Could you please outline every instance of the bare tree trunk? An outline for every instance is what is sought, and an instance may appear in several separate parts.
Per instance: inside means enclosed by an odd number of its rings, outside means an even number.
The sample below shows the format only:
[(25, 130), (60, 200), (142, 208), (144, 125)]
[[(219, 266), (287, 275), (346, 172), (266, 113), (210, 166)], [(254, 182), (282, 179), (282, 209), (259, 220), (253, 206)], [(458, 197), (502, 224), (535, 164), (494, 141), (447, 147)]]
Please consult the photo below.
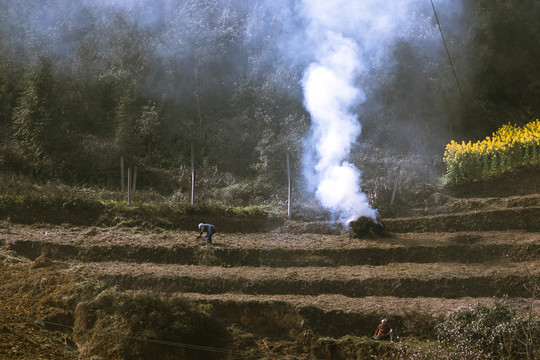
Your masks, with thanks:
[(137, 167), (135, 166), (134, 168), (133, 179), (132, 194), (134, 195), (136, 188), (137, 172)]
[(393, 205), (397, 188), (398, 182), (399, 182), (401, 167), (398, 167), (396, 178), (393, 189), (391, 200), (390, 204)]
[(120, 178), (121, 188), (122, 193), (124, 190), (124, 181), (125, 177), (124, 172), (124, 157), (122, 156), (120, 160), (121, 180)]
[(198, 63), (195, 68), (195, 94), (197, 106), (199, 121), (199, 127), (203, 126), (202, 125), (202, 119), (200, 103), (199, 85), (198, 80)]
[(291, 178), (290, 169), (289, 152), (287, 152), (286, 155), (287, 170), (288, 182), (288, 218), (291, 218)]
[(195, 178), (194, 159), (194, 144), (192, 141), (191, 146), (191, 181), (192, 185), (191, 190), (191, 203), (193, 206), (194, 202), (194, 194)]
[(128, 206), (131, 206), (131, 168), (128, 167), (127, 172), (127, 179), (128, 197)]

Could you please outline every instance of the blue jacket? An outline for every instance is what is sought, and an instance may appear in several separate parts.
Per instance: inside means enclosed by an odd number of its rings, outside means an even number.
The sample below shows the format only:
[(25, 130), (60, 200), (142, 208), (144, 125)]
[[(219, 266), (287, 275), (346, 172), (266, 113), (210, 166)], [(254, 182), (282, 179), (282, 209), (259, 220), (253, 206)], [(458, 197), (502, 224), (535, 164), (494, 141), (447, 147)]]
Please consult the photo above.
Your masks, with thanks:
[(202, 224), (200, 228), (201, 230), (200, 235), (201, 235), (206, 232), (207, 233), (211, 235), (215, 233), (216, 231), (214, 225), (210, 224)]

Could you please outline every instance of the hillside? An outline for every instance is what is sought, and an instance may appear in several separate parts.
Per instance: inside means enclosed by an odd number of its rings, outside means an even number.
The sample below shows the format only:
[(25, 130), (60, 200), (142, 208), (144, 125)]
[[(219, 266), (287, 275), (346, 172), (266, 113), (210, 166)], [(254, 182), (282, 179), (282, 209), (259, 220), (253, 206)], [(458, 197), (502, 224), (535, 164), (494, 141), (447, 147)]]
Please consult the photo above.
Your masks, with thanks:
[(407, 344), (435, 339), (434, 328), (450, 311), (478, 303), (489, 305), (496, 298), (505, 299), (515, 310), (540, 314), (537, 285), (540, 280), (540, 177), (537, 169), (523, 169), (485, 183), (444, 189), (427, 186), (415, 205), (402, 213), (407, 216), (383, 219), (390, 237), (357, 239), (346, 233), (321, 234), (321, 223), (290, 224), (257, 233), (221, 232), (215, 235), (214, 246), (203, 246), (195, 231), (117, 227), (36, 224), (21, 225), (3, 221), (0, 233), (1, 282), (3, 287), (0, 297), (0, 359), (133, 359), (335, 359), (366, 358), (371, 354), (383, 355), (397, 350), (398, 343), (378, 342), (369, 339), (381, 318), (387, 318), (402, 341)]

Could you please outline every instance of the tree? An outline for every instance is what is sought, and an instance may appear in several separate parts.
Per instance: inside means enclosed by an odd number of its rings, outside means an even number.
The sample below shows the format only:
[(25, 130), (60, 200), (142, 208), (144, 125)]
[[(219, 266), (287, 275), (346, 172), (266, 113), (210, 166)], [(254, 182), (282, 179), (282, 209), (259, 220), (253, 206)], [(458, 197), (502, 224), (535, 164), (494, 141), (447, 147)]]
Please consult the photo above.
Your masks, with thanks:
[(57, 82), (53, 72), (52, 61), (48, 58), (42, 57), (37, 65), (28, 72), (23, 82), (21, 95), (18, 100), (18, 104), (13, 113), (13, 123), (15, 142), (26, 159), (37, 166), (44, 160), (50, 157), (62, 142), (61, 109), (57, 92)]
[(273, 75), (268, 74), (259, 85), (249, 90), (250, 98), (248, 98), (250, 119), (253, 123), (258, 125), (253, 129), (257, 132), (255, 148), (255, 159), (251, 165), (256, 171), (258, 175), (273, 183), (283, 184), (283, 180), (286, 173), (286, 165), (285, 161), (287, 152), (290, 153), (292, 166), (298, 169), (303, 146), (302, 141), (309, 128), (309, 118), (298, 97), (294, 92), (294, 84), (298, 84), (298, 75), (283, 66), (277, 66)]
[(152, 150), (156, 148), (161, 138), (160, 133), (160, 125), (159, 115), (156, 109), (156, 105), (152, 103), (149, 105), (145, 105), (142, 109), (141, 116), (138, 121), (138, 127), (140, 134), (142, 142), (146, 150), (146, 157), (150, 158), (152, 154)]
[(135, 102), (134, 95), (128, 91), (118, 99), (115, 110), (115, 144), (122, 155), (129, 157), (138, 157), (142, 155), (143, 150), (141, 143), (137, 125), (137, 109)]
[(471, 105), (466, 109), (461, 126), (464, 133), (475, 133), (476, 137), (482, 137), (509, 121), (521, 124), (540, 115), (540, 68), (538, 64), (540, 56), (540, 50), (537, 45), (540, 41), (540, 3), (535, 0), (478, 0), (478, 9), (477, 20), (471, 32), (471, 39), (467, 50), (471, 63), (469, 75), (471, 82), (470, 95), (472, 99)]
[(263, 132), (261, 138), (256, 147), (258, 156), (257, 161), (254, 166), (259, 175), (263, 176), (268, 181), (284, 184), (283, 180), (287, 174), (286, 169), (286, 153), (290, 154), (292, 166), (295, 170), (296, 174), (299, 174), (302, 150), (302, 139), (305, 135), (309, 126), (307, 116), (295, 114), (291, 114), (281, 119), (272, 119), (266, 118), (273, 123), (267, 126)]

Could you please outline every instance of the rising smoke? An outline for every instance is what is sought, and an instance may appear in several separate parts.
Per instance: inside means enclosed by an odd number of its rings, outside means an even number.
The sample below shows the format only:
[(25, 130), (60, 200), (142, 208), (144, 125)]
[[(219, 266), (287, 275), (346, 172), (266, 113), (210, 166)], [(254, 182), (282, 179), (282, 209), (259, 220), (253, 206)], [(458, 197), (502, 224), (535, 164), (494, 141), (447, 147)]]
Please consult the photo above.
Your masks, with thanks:
[[(91, 18), (113, 34), (119, 13), (135, 29), (142, 30), (150, 39), (142, 51), (146, 51), (155, 80), (145, 79), (165, 97), (189, 98), (193, 93), (193, 62), (212, 61), (220, 65), (207, 88), (218, 92), (235, 86), (239, 76), (245, 76), (244, 68), (274, 69), (284, 64), (291, 69), (302, 69), (303, 102), (311, 117), (311, 129), (306, 140), (303, 170), (308, 188), (343, 223), (364, 216), (375, 218), (378, 212), (369, 206), (366, 195), (361, 192), (361, 172), (348, 158), (361, 133), (364, 107), (371, 102), (370, 91), (378, 85), (366, 82), (370, 74), (397, 65), (391, 51), (395, 42), (422, 43), (416, 49), (426, 52), (433, 51), (440, 59), (442, 46), (429, 0), (406, 0), (392, 1), (370, 0), (159, 0), (84, 0), (74, 1), (46, 0), (38, 2), (27, 0), (15, 1), (0, 0), (0, 19), (6, 32), (11, 28), (15, 36), (5, 36), (4, 42), (21, 38), (26, 52), (43, 53), (44, 47), (56, 57), (65, 56), (76, 58), (81, 51), (81, 40), (89, 39), (87, 45), (98, 49), (96, 58), (114, 70), (114, 62), (125, 61), (122, 57), (113, 58), (115, 49), (93, 34), (95, 24), (87, 20)], [(459, 20), (461, 1), (433, 0), (445, 25)], [(161, 63), (178, 64), (163, 72), (159, 69)], [(201, 34), (218, 39), (215, 43), (207, 40)]]
[(348, 155), (352, 146), (360, 134), (361, 127), (355, 116), (351, 111), (352, 105), (365, 99), (365, 95), (357, 88), (353, 86), (354, 75), (359, 70), (358, 51), (355, 43), (350, 40), (332, 32), (327, 32), (320, 58), (316, 63), (311, 64), (304, 74), (303, 83), (305, 99), (305, 106), (311, 115), (313, 131), (311, 137), (306, 144), (314, 144), (317, 161), (314, 170), (318, 180), (316, 194), (321, 203), (330, 210), (346, 217), (346, 220), (353, 220), (361, 216), (376, 217), (376, 212), (368, 206), (366, 195), (358, 191), (360, 184), (360, 172), (351, 163), (344, 161)]
[(432, 37), (437, 40), (433, 25), (429, 17), (417, 17), (421, 10), (425, 10), (430, 1), (417, 1), (343, 0), (337, 1), (315, 0), (303, 0), (302, 9), (308, 25), (305, 30), (306, 42), (311, 46), (313, 60), (304, 73), (302, 84), (304, 92), (304, 103), (311, 116), (312, 129), (306, 143), (304, 172), (310, 184), (314, 184), (315, 193), (320, 202), (340, 220), (345, 223), (364, 216), (376, 219), (377, 211), (368, 204), (367, 197), (361, 190), (361, 171), (346, 160), (361, 131), (361, 124), (358, 115), (361, 111), (361, 105), (367, 98), (358, 79), (361, 75), (392, 62), (388, 49), (398, 40), (412, 41), (416, 37)]

